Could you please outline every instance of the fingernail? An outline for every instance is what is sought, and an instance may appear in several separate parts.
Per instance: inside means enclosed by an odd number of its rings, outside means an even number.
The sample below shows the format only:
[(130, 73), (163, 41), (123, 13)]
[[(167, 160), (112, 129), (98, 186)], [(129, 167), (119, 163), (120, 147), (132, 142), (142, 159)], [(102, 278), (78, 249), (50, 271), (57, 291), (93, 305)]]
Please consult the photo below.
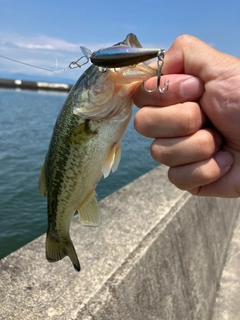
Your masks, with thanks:
[(225, 169), (226, 171), (231, 167), (233, 163), (233, 159), (232, 155), (228, 152), (223, 151), (219, 151), (215, 156), (215, 159), (221, 169)]
[(199, 98), (203, 94), (204, 90), (204, 87), (202, 82), (199, 78), (193, 77), (190, 78), (180, 83), (180, 95), (185, 99), (195, 100)]

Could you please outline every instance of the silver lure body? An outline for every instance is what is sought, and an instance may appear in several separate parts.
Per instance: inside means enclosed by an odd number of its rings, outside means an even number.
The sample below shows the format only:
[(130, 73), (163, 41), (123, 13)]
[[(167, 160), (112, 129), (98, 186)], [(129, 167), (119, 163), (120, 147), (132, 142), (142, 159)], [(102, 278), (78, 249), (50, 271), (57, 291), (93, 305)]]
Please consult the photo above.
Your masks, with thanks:
[(94, 65), (106, 68), (115, 68), (129, 66), (137, 64), (148, 60), (157, 57), (162, 50), (158, 48), (143, 48), (137, 38), (134, 34), (131, 33), (127, 35), (125, 40), (111, 47), (101, 49), (93, 52), (85, 47), (81, 46), (82, 51), (84, 54)]

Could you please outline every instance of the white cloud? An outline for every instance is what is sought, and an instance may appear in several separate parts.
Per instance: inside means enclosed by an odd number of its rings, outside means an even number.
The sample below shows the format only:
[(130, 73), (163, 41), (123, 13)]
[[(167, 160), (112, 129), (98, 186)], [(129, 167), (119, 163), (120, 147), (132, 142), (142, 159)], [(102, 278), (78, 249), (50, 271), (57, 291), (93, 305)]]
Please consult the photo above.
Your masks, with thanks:
[(61, 39), (52, 38), (44, 35), (37, 35), (33, 37), (27, 37), (17, 34), (11, 34), (4, 32), (0, 32), (0, 55), (29, 64), (48, 69), (55, 70), (64, 70), (64, 71), (55, 73), (35, 68), (9, 60), (0, 57), (0, 76), (5, 78), (8, 74), (10, 78), (16, 74), (21, 74), (32, 77), (35, 76), (37, 81), (39, 77), (51, 80), (52, 79), (58, 79), (62, 78), (71, 80), (72, 82), (77, 80), (81, 73), (85, 70), (87, 66), (83, 68), (71, 70), (70, 69), (66, 70), (71, 62), (78, 59), (83, 55), (80, 49), (80, 45), (84, 45), (92, 50), (95, 50), (112, 45), (108, 43), (90, 44), (71, 43)]
[(7, 45), (12, 44), (17, 47), (21, 48), (36, 49), (60, 50), (71, 51), (75, 51), (79, 48), (79, 44), (69, 43), (63, 40), (49, 37), (44, 35), (37, 35), (33, 37), (27, 37), (17, 34), (12, 34), (5, 32), (0, 32), (0, 43), (3, 45)]

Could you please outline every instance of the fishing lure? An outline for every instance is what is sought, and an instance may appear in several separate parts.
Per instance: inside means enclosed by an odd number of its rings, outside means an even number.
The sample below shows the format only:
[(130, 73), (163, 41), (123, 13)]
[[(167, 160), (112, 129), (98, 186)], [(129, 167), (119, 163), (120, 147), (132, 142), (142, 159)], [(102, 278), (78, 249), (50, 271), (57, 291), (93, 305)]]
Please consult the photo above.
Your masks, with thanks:
[[(152, 90), (146, 89), (143, 83), (144, 89), (148, 92), (154, 92), (157, 88), (162, 93), (166, 92), (168, 88), (168, 83), (166, 82), (164, 83), (164, 87), (160, 89), (160, 84), (162, 67), (164, 62), (165, 50), (157, 48), (143, 48), (134, 34), (130, 33), (123, 42), (117, 43), (116, 45), (95, 51), (92, 51), (87, 48), (82, 46), (80, 47), (84, 55), (76, 61), (70, 62), (69, 68), (74, 68), (81, 67), (91, 61), (94, 65), (105, 68), (103, 70), (104, 73), (108, 68), (119, 68), (134, 65), (158, 57), (158, 76), (157, 83), (156, 87)], [(85, 57), (86, 61), (80, 64), (80, 60), (84, 59)]]
[(88, 49), (84, 47), (80, 47), (85, 56), (95, 65), (100, 67), (109, 68), (116, 68), (129, 66), (134, 65), (149, 60), (158, 56), (160, 49), (150, 48), (139, 48), (129, 47), (125, 45), (118, 45), (98, 50), (93, 52), (92, 51), (90, 56)]

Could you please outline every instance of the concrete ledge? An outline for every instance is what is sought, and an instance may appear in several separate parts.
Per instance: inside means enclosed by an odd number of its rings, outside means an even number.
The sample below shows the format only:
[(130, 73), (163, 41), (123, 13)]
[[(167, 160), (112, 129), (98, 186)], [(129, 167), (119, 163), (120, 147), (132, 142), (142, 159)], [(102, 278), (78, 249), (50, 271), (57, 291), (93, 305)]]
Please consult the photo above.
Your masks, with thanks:
[(54, 91), (69, 92), (72, 87), (72, 85), (71, 85), (60, 83), (43, 82), (37, 81), (39, 82), (33, 81), (29, 81), (17, 79), (13, 80), (14, 79), (0, 79), (0, 88), (10, 88), (14, 89), (31, 90), (35, 90)]
[(68, 320), (79, 319), (90, 320), (127, 319), (136, 320), (157, 319), (186, 320), (195, 319), (210, 320), (228, 248), (239, 211), (239, 199), (197, 198), (176, 189), (166, 181), (166, 168), (158, 167), (100, 202), (103, 219), (102, 225), (96, 229), (82, 228), (76, 216), (71, 227), (71, 233), (82, 267), (81, 273), (75, 272), (68, 258), (53, 264), (46, 263), (44, 255), (44, 236), (36, 240), (0, 261), (0, 319), (39, 319)]

